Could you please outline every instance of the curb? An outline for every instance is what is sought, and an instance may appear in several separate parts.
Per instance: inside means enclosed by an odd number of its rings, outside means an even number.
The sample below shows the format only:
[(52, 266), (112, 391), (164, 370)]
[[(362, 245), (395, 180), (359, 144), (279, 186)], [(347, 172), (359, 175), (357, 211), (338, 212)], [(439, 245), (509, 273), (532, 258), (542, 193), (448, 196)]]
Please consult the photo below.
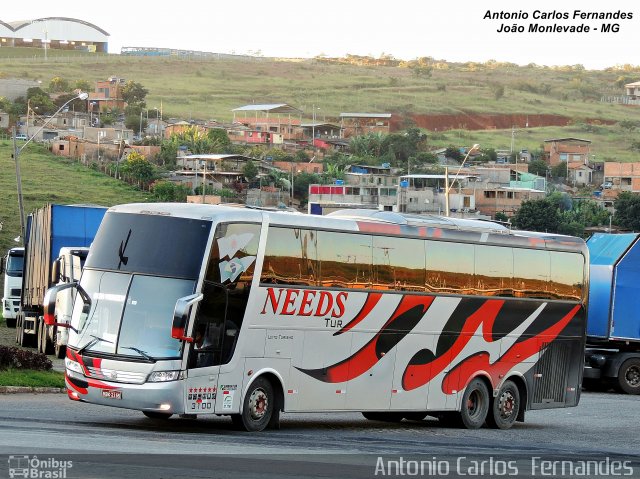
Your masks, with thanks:
[(66, 388), (44, 387), (32, 387), (10, 386), (0, 386), (0, 394), (13, 394), (32, 393), (36, 394), (59, 393), (66, 393)]

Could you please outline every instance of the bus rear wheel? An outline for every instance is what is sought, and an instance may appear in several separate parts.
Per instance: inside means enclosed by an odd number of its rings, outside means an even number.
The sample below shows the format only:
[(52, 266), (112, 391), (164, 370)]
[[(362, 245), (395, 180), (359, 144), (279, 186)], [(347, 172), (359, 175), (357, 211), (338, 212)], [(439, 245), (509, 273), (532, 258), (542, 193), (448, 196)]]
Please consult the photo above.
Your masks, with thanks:
[(497, 396), (491, 402), (491, 407), (487, 417), (487, 423), (490, 427), (500, 429), (510, 429), (515, 422), (521, 408), (520, 394), (517, 385), (513, 382), (507, 379), (500, 389)]
[(488, 414), (490, 399), (488, 389), (484, 382), (477, 378), (471, 381), (466, 388), (462, 400), (462, 404), (460, 414), (460, 420), (463, 426), (468, 429), (477, 429), (483, 426)]
[(272, 419), (273, 414), (278, 415), (279, 411), (276, 405), (274, 390), (270, 381), (263, 377), (258, 377), (249, 387), (244, 397), (242, 413), (238, 415), (233, 415), (232, 419), (235, 425), (246, 431), (253, 432), (261, 431), (271, 424), (278, 422)]

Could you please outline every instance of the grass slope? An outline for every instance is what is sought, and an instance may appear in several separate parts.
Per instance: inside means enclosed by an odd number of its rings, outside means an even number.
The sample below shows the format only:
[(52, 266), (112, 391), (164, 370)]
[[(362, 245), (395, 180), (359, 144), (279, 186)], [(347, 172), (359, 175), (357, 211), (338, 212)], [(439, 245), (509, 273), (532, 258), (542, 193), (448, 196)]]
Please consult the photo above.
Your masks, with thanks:
[[(68, 204), (80, 204), (87, 203), (108, 206), (123, 203), (145, 201), (148, 195), (101, 173), (89, 169), (71, 160), (53, 155), (41, 146), (29, 144), (19, 156), (22, 180), (22, 186), (25, 215), (47, 203)], [(20, 223), (17, 193), (15, 163), (12, 157), (12, 141), (0, 140), (0, 221), (3, 225), (0, 235), (0, 250), (3, 254), (9, 247), (17, 245), (13, 240), (20, 232)]]
[[(116, 76), (139, 82), (149, 90), (147, 105), (150, 109), (162, 107), (164, 117), (229, 120), (233, 117), (232, 109), (248, 103), (289, 103), (310, 113), (313, 105), (320, 108), (317, 118), (335, 121), (341, 112), (378, 112), (432, 114), (487, 113), (514, 113), (523, 114), (546, 113), (567, 116), (574, 119), (599, 118), (615, 121), (627, 119), (640, 121), (640, 107), (633, 108), (599, 102), (601, 95), (620, 95), (624, 90), (614, 84), (622, 76), (631, 80), (640, 80), (640, 69), (588, 71), (577, 68), (551, 68), (535, 66), (519, 66), (489, 62), (482, 64), (471, 63), (463, 64), (436, 62), (430, 78), (417, 77), (410, 68), (326, 63), (315, 60), (293, 60), (258, 58), (236, 59), (185, 59), (170, 57), (131, 57), (116, 55), (99, 55), (51, 56), (46, 63), (37, 49), (21, 58), (15, 58), (16, 49), (4, 48), (0, 50), (0, 77), (39, 79), (45, 88), (53, 77), (59, 76), (72, 82), (81, 79), (92, 82)], [(495, 99), (495, 84), (504, 86), (504, 97)]]

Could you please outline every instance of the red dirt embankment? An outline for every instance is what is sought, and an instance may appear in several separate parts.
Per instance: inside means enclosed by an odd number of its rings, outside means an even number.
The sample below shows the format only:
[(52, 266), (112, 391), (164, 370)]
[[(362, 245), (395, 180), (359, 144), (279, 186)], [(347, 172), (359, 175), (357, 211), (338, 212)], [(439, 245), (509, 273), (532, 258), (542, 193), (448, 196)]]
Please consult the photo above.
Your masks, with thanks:
[[(571, 118), (559, 115), (547, 114), (492, 114), (464, 113), (462, 114), (444, 114), (430, 115), (410, 114), (409, 116), (418, 127), (434, 131), (439, 131), (455, 129), (475, 130), (506, 129), (513, 127), (523, 128), (528, 127), (559, 126), (567, 126), (573, 121)], [(587, 119), (587, 123), (602, 124), (611, 124), (616, 123), (609, 120)]]

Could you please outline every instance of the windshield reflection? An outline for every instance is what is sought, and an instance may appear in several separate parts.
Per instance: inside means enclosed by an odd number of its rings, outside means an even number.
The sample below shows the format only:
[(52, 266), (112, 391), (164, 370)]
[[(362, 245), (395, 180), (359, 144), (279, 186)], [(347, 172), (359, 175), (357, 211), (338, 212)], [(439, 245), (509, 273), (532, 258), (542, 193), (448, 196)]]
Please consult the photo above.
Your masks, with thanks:
[(181, 342), (171, 337), (172, 318), (176, 300), (193, 292), (195, 281), (121, 273), (108, 272), (85, 269), (80, 285), (91, 300), (90, 305), (78, 297), (74, 305), (71, 325), (77, 332), (70, 330), (69, 345), (84, 351), (127, 356), (135, 356), (150, 360), (160, 358), (176, 358), (180, 356)]

